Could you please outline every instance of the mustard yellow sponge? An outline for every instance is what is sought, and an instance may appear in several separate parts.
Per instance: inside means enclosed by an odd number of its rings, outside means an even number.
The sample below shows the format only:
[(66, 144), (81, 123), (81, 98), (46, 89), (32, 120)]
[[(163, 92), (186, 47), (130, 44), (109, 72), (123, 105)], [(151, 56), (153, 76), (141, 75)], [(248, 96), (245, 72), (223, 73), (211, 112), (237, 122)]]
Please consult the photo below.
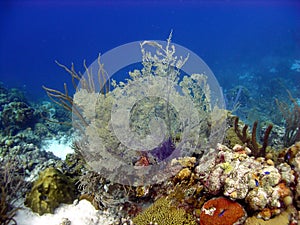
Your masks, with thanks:
[(24, 204), (29, 207), (35, 212), (36, 212), (40, 215), (47, 213), (54, 213), (55, 208), (56, 208), (62, 203), (71, 204), (76, 197), (75, 192), (75, 186), (71, 179), (63, 174), (59, 171), (52, 167), (47, 168), (47, 169), (40, 173), (38, 180), (35, 181), (31, 190), (26, 196)]
[(182, 209), (177, 209), (171, 206), (171, 201), (164, 197), (159, 199), (155, 202), (155, 203), (138, 215), (133, 219), (133, 223), (136, 225), (149, 225), (152, 221), (152, 224), (156, 223), (159, 225), (196, 225), (196, 219), (191, 215), (187, 213)]

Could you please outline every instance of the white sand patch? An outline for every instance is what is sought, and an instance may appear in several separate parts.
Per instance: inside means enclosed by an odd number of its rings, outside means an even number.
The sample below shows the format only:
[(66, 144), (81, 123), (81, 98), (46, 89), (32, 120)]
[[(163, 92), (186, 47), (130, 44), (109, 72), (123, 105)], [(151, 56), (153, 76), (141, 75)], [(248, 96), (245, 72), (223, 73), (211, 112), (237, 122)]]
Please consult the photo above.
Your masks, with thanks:
[(67, 205), (63, 204), (58, 208), (56, 209), (54, 214), (45, 214), (40, 216), (36, 213), (34, 213), (29, 209), (25, 207), (24, 209), (18, 211), (16, 216), (14, 217), (16, 220), (18, 225), (61, 225), (64, 219), (69, 219), (71, 225), (111, 225), (114, 221), (113, 217), (109, 213), (97, 210), (86, 200), (82, 200), (77, 204)]
[(46, 150), (44, 151), (49, 151), (53, 153), (56, 156), (62, 159), (63, 160), (65, 160), (67, 154), (72, 153), (75, 151), (70, 147), (72, 143), (72, 138), (68, 137), (70, 138), (63, 136), (65, 137), (63, 137), (59, 139), (52, 139), (43, 141), (42, 145), (42, 149)]

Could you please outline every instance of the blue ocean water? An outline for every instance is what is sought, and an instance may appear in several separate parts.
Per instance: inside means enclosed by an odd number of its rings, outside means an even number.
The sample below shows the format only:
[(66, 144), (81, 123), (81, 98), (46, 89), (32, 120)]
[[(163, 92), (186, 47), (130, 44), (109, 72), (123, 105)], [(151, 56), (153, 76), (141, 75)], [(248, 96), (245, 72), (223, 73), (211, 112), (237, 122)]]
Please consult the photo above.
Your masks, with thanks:
[(158, 40), (166, 40), (172, 29), (173, 35), (172, 41), (188, 48), (200, 56), (212, 70), (223, 88), (226, 89), (238, 84), (243, 85), (241, 77), (258, 76), (260, 81), (267, 85), (270, 78), (275, 75), (283, 79), (291, 79), (295, 86), (299, 85), (300, 73), (289, 70), (295, 59), (300, 59), (300, 2), (296, 0), (226, 1), (126, 1), (69, 1), (29, 0), (31, 1), (1, 0), (0, 6), (0, 81), (7, 87), (18, 87), (25, 91), (28, 98), (37, 99), (46, 97), (42, 85), (62, 90), (64, 82), (69, 82), (69, 77), (54, 61), (69, 65), (73, 62), (79, 70), (83, 71), (82, 61), (86, 58), (87, 64), (94, 61), (99, 53), (104, 53), (117, 46), (133, 41), (153, 39)]
[[(300, 139), (299, 115), (300, 103), (300, 0), (118, 0), (0, 0), (0, 175), (11, 158), (15, 160), (10, 173), (25, 171), (24, 175), (31, 178), (43, 169), (55, 165), (75, 180), (79, 179), (78, 192), (85, 196), (85, 190), (80, 190), (86, 181), (91, 184), (92, 193), (89, 198), (101, 207), (112, 202), (111, 207), (116, 209), (116, 216), (123, 216), (120, 208), (124, 209), (124, 214), (134, 216), (160, 196), (166, 195), (169, 190), (175, 191), (169, 195), (190, 214), (205, 221), (198, 213), (211, 214), (210, 209), (199, 209), (200, 205), (213, 196), (221, 196), (225, 188), (225, 180), (229, 178), (236, 190), (225, 193), (239, 200), (247, 211), (248, 215), (252, 215), (265, 207), (273, 212), (298, 205), (300, 193), (295, 186), (300, 184), (299, 165), (295, 165), (299, 142), (292, 147), (287, 148)], [(130, 42), (149, 40), (166, 40), (172, 31), (172, 42), (185, 47), (200, 56), (213, 72), (223, 91), (226, 107), (240, 118), (227, 117), (225, 123), (223, 111), (214, 110), (206, 92), (198, 94), (191, 80), (190, 85), (175, 85), (181, 96), (171, 92), (167, 85), (163, 86), (168, 96), (166, 104), (161, 103), (160, 95), (133, 99), (137, 102), (121, 101), (135, 95), (137, 88), (131, 93), (128, 89), (112, 100), (108, 98), (98, 98), (104, 103), (104, 111), (94, 100), (94, 95), (78, 95), (90, 103), (81, 107), (80, 100), (72, 109), (70, 100), (62, 103), (68, 110), (53, 105), (42, 85), (62, 91), (65, 83), (72, 88), (71, 76), (54, 62), (56, 61), (69, 67), (74, 62), (76, 71), (84, 72), (83, 60), (89, 65), (97, 58), (99, 53), (104, 54), (112, 49)], [(191, 159), (179, 161), (187, 172), (175, 177), (167, 171), (175, 171), (172, 166), (164, 168), (168, 160), (177, 156), (196, 156), (196, 163)], [(15, 197), (24, 196), (25, 188), (18, 184), (16, 190), (11, 188), (12, 180), (1, 192)], [(231, 152), (224, 146), (215, 147), (217, 142), (224, 142), (231, 149), (237, 138), (229, 136), (235, 130), (244, 145)], [(254, 189), (266, 194), (265, 206), (256, 205)], [(220, 220), (237, 210), (228, 210), (222, 207), (218, 213), (212, 213)], [(128, 76), (127, 71), (133, 65), (129, 65), (119, 71), (116, 77), (121, 80)], [(89, 159), (102, 166), (83, 169), (81, 159), (89, 164)], [(181, 98), (188, 89), (196, 101), (189, 104), (188, 98)], [(63, 158), (72, 150), (76, 152), (65, 161), (60, 161), (53, 153)], [(137, 173), (138, 183), (130, 176), (133, 167), (135, 172), (138, 166), (141, 170)], [(267, 144), (271, 147), (265, 161), (261, 158), (255, 161), (254, 157), (265, 156)], [(138, 145), (144, 137), (151, 140), (150, 145)], [(17, 91), (4, 89), (17, 88), (25, 93), (25, 101)], [(209, 149), (210, 145), (222, 154), (214, 156)], [(90, 178), (94, 170), (99, 173), (99, 180)], [(252, 145), (252, 158), (244, 155)], [(81, 139), (79, 131), (85, 131), (87, 139)], [(248, 125), (239, 130), (238, 120)], [(17, 221), (33, 224), (20, 216)], [(41, 201), (49, 198), (40, 191)], [(253, 182), (242, 179), (250, 174)], [(291, 210), (290, 220), (298, 219)], [(277, 156), (276, 151), (288, 147)], [(148, 90), (141, 88), (141, 97)], [(144, 83), (138, 82), (136, 87), (143, 87)], [(178, 102), (168, 101), (175, 96)], [(248, 131), (252, 134), (251, 139), (246, 136)], [(128, 127), (123, 118), (129, 119)], [(136, 67), (141, 68), (141, 64), (135, 63)], [(149, 166), (155, 169), (142, 169)], [(210, 163), (216, 166), (204, 166)], [(135, 131), (138, 136), (131, 136)], [(204, 165), (203, 170), (197, 165)], [(242, 170), (239, 174), (234, 170)], [(236, 157), (240, 152), (242, 157)], [(164, 180), (171, 178), (171, 182)], [(135, 188), (132, 184), (140, 186)]]

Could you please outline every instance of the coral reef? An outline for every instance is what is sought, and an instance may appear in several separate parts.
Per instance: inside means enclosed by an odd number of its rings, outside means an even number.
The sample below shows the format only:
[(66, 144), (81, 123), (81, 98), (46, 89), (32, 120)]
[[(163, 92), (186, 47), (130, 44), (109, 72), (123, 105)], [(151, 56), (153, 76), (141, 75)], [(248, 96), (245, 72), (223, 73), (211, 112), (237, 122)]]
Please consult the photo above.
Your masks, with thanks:
[[(296, 159), (296, 155), (293, 155), (290, 165), (279, 158), (276, 162), (268, 158), (248, 156), (252, 152), (243, 146), (237, 145), (232, 149), (219, 144), (216, 150), (211, 149), (196, 161), (192, 158), (173, 159), (173, 164), (181, 163), (184, 168), (169, 180), (164, 182), (169, 184), (168, 188), (161, 193), (166, 193), (172, 207), (183, 210), (190, 215), (193, 215), (200, 219), (200, 224), (243, 224), (247, 217), (247, 214), (254, 215), (247, 223), (252, 224), (255, 217), (261, 218), (257, 223), (265, 224), (263, 221), (282, 221), (287, 220), (291, 222), (297, 221), (297, 215), (293, 203), (298, 200), (293, 195), (294, 190), (293, 186), (296, 180), (293, 163)], [(283, 212), (287, 207), (294, 212), (287, 217)], [(226, 198), (222, 197), (216, 197), (207, 201), (207, 196), (226, 196)], [(148, 193), (153, 194), (154, 188), (149, 188)], [(148, 224), (152, 221), (157, 221), (148, 215), (152, 219), (148, 220)], [(295, 145), (292, 150), (295, 152), (297, 147)], [(136, 218), (144, 214), (142, 211)], [(163, 184), (159, 186), (163, 189)]]
[[(293, 167), (294, 177), (295, 175), (295, 181), (294, 190), (295, 194), (294, 199), (295, 199), (295, 203), (298, 209), (300, 209), (300, 142), (296, 142), (296, 143), (288, 148), (283, 150), (280, 154), (279, 156), (279, 160), (280, 160), (287, 163)], [(291, 183), (290, 181), (289, 185)]]
[(294, 225), (298, 224), (296, 219), (292, 219), (290, 218), (295, 218), (295, 216), (297, 213), (293, 207), (288, 207), (287, 209), (280, 214), (268, 220), (265, 220), (261, 218), (255, 217), (257, 216), (248, 217), (244, 224), (245, 225)]
[[(195, 170), (200, 180), (204, 185), (207, 192), (213, 195), (222, 194), (231, 198), (232, 199), (245, 199), (248, 208), (254, 211), (259, 211), (269, 207), (272, 208), (281, 208), (283, 199), (288, 195), (282, 195), (283, 189), (290, 189), (281, 183), (292, 183), (294, 178), (293, 173), (282, 175), (281, 172), (289, 170), (290, 166), (286, 164), (280, 166), (288, 168), (279, 170), (274, 167), (273, 161), (262, 158), (255, 159), (246, 154), (243, 146), (237, 146), (232, 150), (225, 146), (219, 145), (217, 149), (218, 151), (215, 155), (208, 153), (210, 158), (209, 162), (206, 161), (206, 157), (201, 158), (198, 165)], [(208, 163), (211, 166), (204, 165)], [(287, 190), (289, 194), (292, 192)]]
[(1, 123), (1, 124), (4, 128), (5, 132), (10, 135), (15, 134), (18, 130), (23, 129), (28, 127), (32, 127), (34, 122), (35, 122), (36, 118), (34, 111), (35, 110), (26, 104), (27, 103), (21, 102), (11, 102), (8, 104), (4, 105), (3, 109), (0, 115)]
[[(175, 47), (170, 44), (171, 34), (164, 49), (159, 43), (151, 41), (141, 43), (143, 69), (131, 71), (126, 83), (113, 81), (113, 90), (107, 89), (108, 76), (98, 57), (98, 69), (100, 90), (96, 90), (92, 72), (84, 63), (87, 78), (76, 72), (73, 65), (69, 68), (57, 63), (71, 75), (76, 92), (73, 98), (64, 84), (64, 93), (44, 87), (49, 97), (61, 106), (74, 114), (74, 125), (85, 134), (74, 146), (82, 159), (78, 159), (76, 155), (69, 155), (66, 161), (60, 167), (76, 181), (81, 195), (80, 199), (87, 199), (99, 210), (109, 209), (121, 219), (115, 224), (134, 224), (138, 225), (161, 224), (242, 224), (248, 215), (250, 225), (252, 220), (261, 222), (285, 217), (283, 221), (294, 222), (297, 218), (293, 210), (300, 207), (300, 162), (299, 143), (295, 143), (299, 134), (299, 106), (292, 99), (293, 107), (281, 103), (282, 111), (288, 110), (289, 117), (285, 137), (285, 145), (295, 144), (279, 154), (272, 149), (267, 147), (273, 126), (266, 121), (261, 123), (254, 122), (250, 135), (247, 125), (241, 125), (238, 117), (226, 116), (230, 114), (221, 109), (214, 110), (210, 104), (211, 98), (207, 78), (204, 74), (195, 74), (181, 78), (180, 70), (189, 58), (175, 57)], [(237, 109), (240, 102), (244, 110), (253, 93), (244, 88), (236, 87), (229, 94), (232, 109)], [(45, 188), (41, 180), (34, 185), (35, 196), (43, 196), (39, 203), (31, 207), (40, 213), (51, 211), (60, 203), (55, 201), (51, 206), (44, 202), (50, 197), (38, 191)], [(225, 145), (210, 145), (212, 127), (223, 128), (217, 123), (231, 120), (226, 135)], [(7, 138), (2, 144), (6, 146), (4, 151), (16, 151), (13, 140)], [(37, 123), (34, 127), (35, 132), (45, 136), (48, 129)], [(131, 148), (130, 144), (139, 143), (140, 138), (149, 141), (149, 145), (136, 145)], [(282, 134), (282, 127), (274, 125), (277, 140)], [(53, 120), (55, 112), (51, 107), (44, 114)], [(175, 157), (162, 169), (159, 163), (166, 161), (170, 156)], [(168, 88), (167, 96), (152, 97)], [(189, 99), (196, 110), (187, 111)], [(128, 104), (122, 109), (118, 108), (118, 103), (123, 101)], [(156, 55), (147, 51), (147, 47), (154, 47)], [(220, 121), (214, 121), (211, 116), (218, 113)], [(137, 100), (136, 95), (148, 93), (147, 96)], [(181, 113), (191, 115), (180, 120)], [(138, 172), (138, 179), (129, 176)], [(159, 170), (150, 170), (157, 164)], [(286, 209), (291, 210), (287, 219)], [(30, 204), (31, 200), (27, 197), (26, 204)], [(192, 121), (191, 126), (187, 126), (187, 121)], [(76, 80), (80, 82), (79, 86), (75, 85)], [(138, 136), (129, 136), (133, 132)], [(171, 172), (165, 177), (165, 171)], [(191, 132), (184, 132), (186, 127)], [(166, 101), (169, 97), (173, 102)], [(65, 201), (71, 202), (72, 197)], [(201, 120), (195, 120), (198, 115)], [(129, 116), (124, 112), (130, 112)]]
[(24, 176), (28, 177), (30, 181), (38, 176), (38, 172), (50, 166), (55, 166), (59, 161), (58, 157), (54, 156), (52, 152), (47, 152), (43, 149), (38, 146), (38, 141), (31, 131), (25, 130), (28, 132), (20, 132), (14, 136), (6, 136), (0, 139), (0, 157), (6, 160), (11, 159), (18, 159), (18, 169), (20, 166), (20, 171), (24, 171)]
[(26, 99), (23, 93), (19, 90), (15, 88), (8, 89), (4, 87), (3, 83), (0, 82), (0, 111), (2, 111), (4, 106), (12, 102), (23, 102), (27, 103)]
[(71, 179), (64, 175), (59, 171), (52, 167), (50, 167), (41, 173), (38, 180), (34, 182), (33, 186), (30, 192), (26, 195), (25, 205), (31, 208), (35, 212), (41, 215), (45, 213), (54, 213), (55, 208), (56, 208), (62, 203), (68, 203), (68, 204), (72, 203), (76, 196), (75, 186)]
[[(56, 118), (61, 117), (67, 118), (63, 116), (64, 110), (55, 108), (53, 103), (44, 101), (39, 104), (35, 103), (29, 103), (21, 92), (16, 89), (6, 89), (0, 85), (0, 129), (0, 155), (0, 159), (7, 160), (14, 159), (18, 160), (17, 168), (24, 173), (24, 176), (29, 180), (35, 179), (40, 171), (50, 166), (54, 166), (56, 167), (60, 160), (58, 157), (54, 156), (52, 152), (45, 152), (46, 147), (44, 144), (45, 139), (51, 139), (55, 138), (59, 139), (63, 136), (66, 135), (70, 136), (70, 127), (60, 123), (60, 121)], [(47, 119), (51, 119), (52, 123)]]

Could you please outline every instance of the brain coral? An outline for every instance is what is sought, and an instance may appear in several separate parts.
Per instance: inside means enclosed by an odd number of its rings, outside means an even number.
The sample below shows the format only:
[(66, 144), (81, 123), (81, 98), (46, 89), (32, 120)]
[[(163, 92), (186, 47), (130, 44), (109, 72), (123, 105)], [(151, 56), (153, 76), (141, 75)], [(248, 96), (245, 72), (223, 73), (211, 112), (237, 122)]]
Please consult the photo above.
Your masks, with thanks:
[(196, 220), (191, 216), (193, 215), (188, 214), (182, 209), (178, 209), (171, 207), (171, 202), (166, 198), (159, 198), (155, 203), (133, 219), (134, 224), (137, 225), (143, 225), (156, 224), (154, 223), (161, 225), (171, 225), (175, 224), (177, 225), (181, 224), (190, 225), (197, 225)]

